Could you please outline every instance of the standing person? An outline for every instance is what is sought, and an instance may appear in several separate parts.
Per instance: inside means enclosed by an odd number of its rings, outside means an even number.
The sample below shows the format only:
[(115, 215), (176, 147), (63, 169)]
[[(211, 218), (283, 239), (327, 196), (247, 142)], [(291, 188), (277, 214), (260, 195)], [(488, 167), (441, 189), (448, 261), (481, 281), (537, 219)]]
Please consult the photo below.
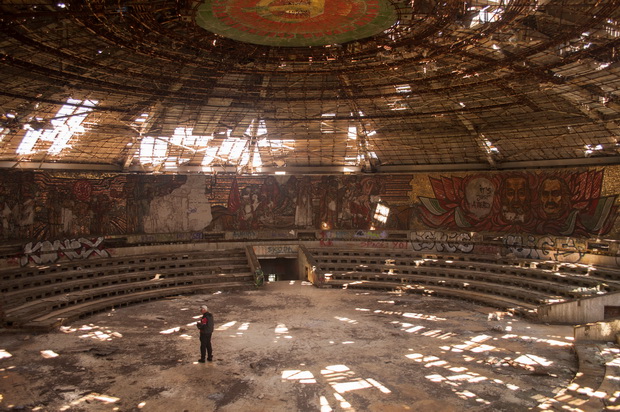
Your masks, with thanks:
[(205, 360), (205, 355), (208, 355), (206, 360), (210, 362), (213, 360), (212, 355), (212, 350), (211, 339), (214, 328), (214, 322), (212, 313), (208, 312), (208, 306), (204, 305), (201, 308), (202, 317), (197, 323), (197, 327), (200, 331), (200, 350), (201, 358), (197, 361), (204, 364)]

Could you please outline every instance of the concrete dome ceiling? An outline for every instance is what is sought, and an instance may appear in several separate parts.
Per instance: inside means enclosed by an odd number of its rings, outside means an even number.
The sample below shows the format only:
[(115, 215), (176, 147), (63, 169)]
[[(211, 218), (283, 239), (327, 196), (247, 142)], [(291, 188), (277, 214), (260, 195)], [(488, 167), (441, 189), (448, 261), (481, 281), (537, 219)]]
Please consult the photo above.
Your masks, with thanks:
[(620, 1), (562, 0), (403, 1), (397, 0), (305, 0), (116, 1), (94, 0), (39, 2), (12, 0), (0, 4), (0, 167), (74, 169), (122, 172), (198, 173), (202, 172), (275, 173), (406, 172), (420, 170), (473, 170), (555, 166), (619, 164)]

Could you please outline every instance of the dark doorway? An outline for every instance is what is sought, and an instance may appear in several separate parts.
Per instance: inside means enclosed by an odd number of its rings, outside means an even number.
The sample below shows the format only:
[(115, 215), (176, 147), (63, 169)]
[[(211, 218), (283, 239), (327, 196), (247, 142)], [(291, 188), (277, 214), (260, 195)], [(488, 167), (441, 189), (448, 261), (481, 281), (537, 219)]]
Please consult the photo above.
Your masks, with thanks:
[(613, 319), (620, 318), (620, 306), (604, 306), (604, 319)]
[[(298, 261), (294, 258), (277, 258), (275, 259), (259, 259), (260, 264), (266, 280), (296, 280), (300, 279), (298, 271)], [(275, 275), (275, 279), (269, 276), (271, 275)]]

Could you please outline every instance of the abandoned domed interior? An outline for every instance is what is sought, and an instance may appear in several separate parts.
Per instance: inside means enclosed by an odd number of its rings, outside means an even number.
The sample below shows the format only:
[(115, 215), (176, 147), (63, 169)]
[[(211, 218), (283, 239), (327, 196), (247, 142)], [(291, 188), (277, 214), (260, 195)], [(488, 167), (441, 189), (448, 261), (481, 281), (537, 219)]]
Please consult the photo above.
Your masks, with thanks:
[[(427, 411), (620, 410), (620, 25), (620, 0), (78, 0), (52, 1), (7, 0), (0, 2), (0, 392), (0, 410), (140, 411)], [(198, 307), (208, 304), (215, 316), (214, 363), (196, 364)]]

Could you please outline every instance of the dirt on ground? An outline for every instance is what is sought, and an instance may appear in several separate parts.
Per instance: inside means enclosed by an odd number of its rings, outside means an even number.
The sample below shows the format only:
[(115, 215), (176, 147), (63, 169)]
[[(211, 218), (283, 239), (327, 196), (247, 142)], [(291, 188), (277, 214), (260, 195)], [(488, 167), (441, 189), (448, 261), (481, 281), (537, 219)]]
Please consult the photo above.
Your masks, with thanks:
[[(379, 291), (322, 289), (297, 281), (279, 281), (251, 291), (184, 296), (117, 309), (82, 319), (51, 333), (37, 335), (4, 331), (0, 337), (0, 410), (49, 411), (160, 411), (168, 412), (239, 411), (414, 411), (418, 412), (487, 411), (521, 411), (532, 409), (568, 386), (577, 371), (570, 326), (538, 324), (465, 301)], [(214, 362), (200, 363), (197, 323), (202, 303), (214, 314), (216, 329), (213, 336)]]

